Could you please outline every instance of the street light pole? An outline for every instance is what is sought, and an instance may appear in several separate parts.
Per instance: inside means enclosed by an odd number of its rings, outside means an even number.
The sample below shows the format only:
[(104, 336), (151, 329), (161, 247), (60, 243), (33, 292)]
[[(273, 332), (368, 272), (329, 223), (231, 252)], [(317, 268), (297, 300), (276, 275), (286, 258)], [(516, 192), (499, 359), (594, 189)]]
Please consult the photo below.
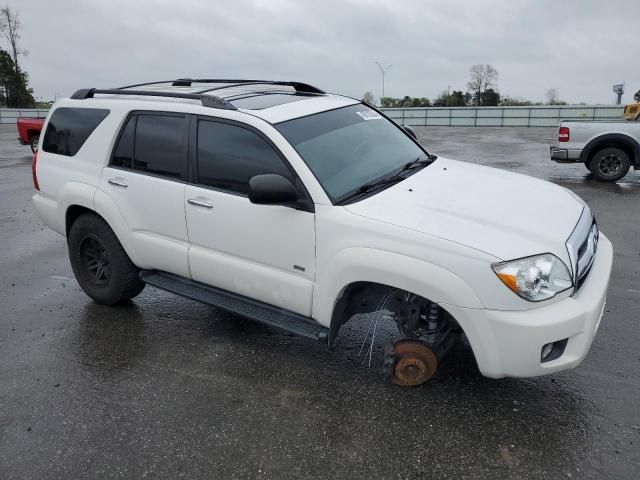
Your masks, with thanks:
[(382, 75), (382, 95), (380, 101), (380, 105), (383, 106), (383, 99), (385, 96), (385, 76), (388, 71), (392, 66), (391, 64), (384, 68), (382, 66), (378, 61), (374, 62), (376, 63), (380, 70)]

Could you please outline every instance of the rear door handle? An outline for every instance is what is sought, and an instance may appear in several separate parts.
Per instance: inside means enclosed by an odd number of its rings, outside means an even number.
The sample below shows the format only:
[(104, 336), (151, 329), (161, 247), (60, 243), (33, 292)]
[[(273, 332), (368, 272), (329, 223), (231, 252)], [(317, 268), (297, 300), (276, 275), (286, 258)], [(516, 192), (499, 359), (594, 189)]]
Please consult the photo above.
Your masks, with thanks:
[(108, 179), (108, 183), (112, 185), (121, 187), (126, 188), (128, 187), (128, 185), (124, 180), (116, 178), (110, 178), (112, 179)]
[(213, 208), (213, 204), (195, 199), (191, 198), (193, 199), (188, 199), (187, 202), (192, 205), (200, 207), (209, 209)]

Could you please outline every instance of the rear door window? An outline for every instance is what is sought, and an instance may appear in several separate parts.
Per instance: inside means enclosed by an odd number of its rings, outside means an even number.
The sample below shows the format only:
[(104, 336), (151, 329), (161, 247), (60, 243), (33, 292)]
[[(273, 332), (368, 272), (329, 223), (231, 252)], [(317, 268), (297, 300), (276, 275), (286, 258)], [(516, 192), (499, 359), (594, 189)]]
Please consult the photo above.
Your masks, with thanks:
[(182, 176), (185, 164), (184, 146), (186, 122), (184, 116), (152, 115), (138, 115), (136, 124), (134, 148), (134, 161), (133, 166), (134, 170), (138, 170), (157, 175), (178, 178)]
[(107, 109), (83, 108), (72, 108), (62, 107), (55, 110), (50, 119), (45, 133), (42, 147), (45, 152), (68, 156), (74, 156), (80, 149), (92, 133), (107, 116), (111, 112)]
[(187, 119), (182, 115), (137, 113), (129, 117), (119, 137), (110, 162), (111, 166), (130, 169), (162, 177), (186, 179), (186, 149)]
[(129, 119), (119, 138), (111, 161), (111, 165), (121, 167), (132, 168), (133, 164), (134, 141), (135, 135), (136, 116), (129, 117)]

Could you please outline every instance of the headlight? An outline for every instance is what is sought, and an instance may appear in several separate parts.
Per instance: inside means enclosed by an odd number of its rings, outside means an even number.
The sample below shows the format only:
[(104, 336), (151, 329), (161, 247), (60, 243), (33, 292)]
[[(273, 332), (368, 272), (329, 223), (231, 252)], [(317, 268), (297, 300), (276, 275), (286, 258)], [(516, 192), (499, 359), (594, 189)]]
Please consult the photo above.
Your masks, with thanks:
[(573, 282), (569, 270), (561, 260), (552, 254), (543, 254), (510, 261), (498, 263), (492, 265), (493, 270), (506, 286), (521, 297), (530, 301), (540, 301), (552, 298), (557, 294), (573, 287)]

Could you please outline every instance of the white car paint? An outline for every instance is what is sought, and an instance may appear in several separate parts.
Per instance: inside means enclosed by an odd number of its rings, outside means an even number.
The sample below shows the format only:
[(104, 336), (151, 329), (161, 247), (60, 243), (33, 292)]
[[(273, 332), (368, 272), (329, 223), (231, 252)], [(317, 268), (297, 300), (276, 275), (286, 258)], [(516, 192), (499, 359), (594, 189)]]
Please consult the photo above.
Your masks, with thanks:
[[(39, 151), (37, 172), (40, 188), (32, 199), (45, 224), (64, 235), (66, 210), (72, 205), (80, 205), (100, 213), (115, 232), (134, 265), (163, 270), (241, 294), (312, 318), (329, 327), (335, 305), (349, 283), (363, 281), (382, 283), (418, 294), (440, 304), (461, 324), (471, 344), (481, 373), (491, 377), (537, 375), (575, 366), (586, 355), (604, 304), (612, 263), (612, 247), (603, 234), (591, 274), (578, 294), (563, 293), (548, 301), (532, 304), (507, 289), (490, 268), (493, 262), (549, 252), (569, 263), (565, 242), (574, 229), (585, 206), (583, 201), (559, 186), (520, 175), (441, 158), (428, 167), (384, 191), (347, 206), (333, 205), (309, 168), (271, 123), (358, 103), (344, 97), (329, 95), (255, 111), (211, 109), (189, 100), (115, 96), (81, 100), (66, 99), (56, 103), (49, 115), (58, 107), (107, 108), (111, 111), (73, 158)], [(109, 167), (108, 158), (127, 114), (135, 109), (177, 112), (235, 120), (259, 129), (281, 151), (304, 184), (316, 206), (314, 214), (280, 206), (253, 205), (244, 197)], [(567, 355), (547, 364), (540, 364), (540, 346), (565, 337), (572, 339)], [(192, 204), (189, 200), (212, 204), (212, 209)], [(125, 188), (108, 180), (127, 184)]]
[[(258, 205), (251, 203), (246, 197), (190, 185), (186, 191), (186, 197), (213, 206), (209, 208), (188, 203), (185, 206), (190, 241), (189, 262), (193, 279), (299, 313), (305, 316), (311, 316), (311, 304), (315, 271), (315, 233), (314, 214), (282, 206)], [(305, 271), (294, 268), (295, 264)]]
[(553, 253), (568, 264), (569, 260), (564, 244), (557, 242), (557, 238), (568, 238), (584, 206), (565, 190), (551, 183), (527, 176), (502, 170), (447, 159), (440, 157), (433, 165), (420, 171), (406, 180), (370, 197), (346, 207), (352, 213), (445, 239), (480, 250), (502, 260), (514, 259), (530, 255), (532, 251)]

